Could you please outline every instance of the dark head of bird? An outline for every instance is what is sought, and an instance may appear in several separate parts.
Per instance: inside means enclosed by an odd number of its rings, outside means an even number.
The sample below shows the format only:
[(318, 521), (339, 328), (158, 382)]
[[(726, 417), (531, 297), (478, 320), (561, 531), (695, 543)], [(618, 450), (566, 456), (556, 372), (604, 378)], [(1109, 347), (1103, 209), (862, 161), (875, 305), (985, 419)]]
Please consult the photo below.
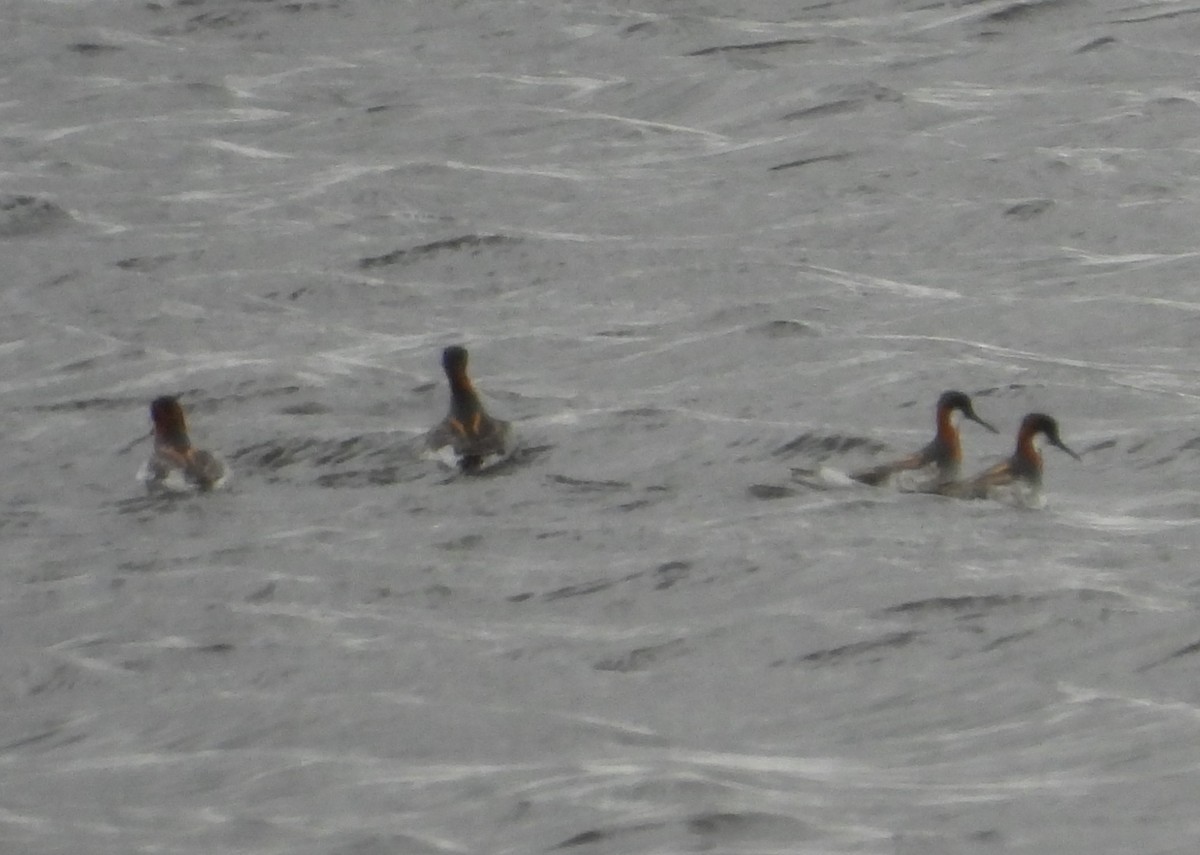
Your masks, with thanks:
[(1067, 453), (1077, 461), (1081, 460), (1080, 456), (1063, 442), (1060, 436), (1058, 424), (1055, 419), (1043, 413), (1030, 413), (1023, 418), (1019, 434), (1019, 442), (1023, 440), (1030, 441), (1039, 433), (1045, 436), (1048, 443)]
[(467, 350), (461, 346), (450, 346), (443, 349), (442, 362), (449, 384), (451, 395), (451, 410), (453, 415), (462, 422), (471, 416), (482, 411), (482, 406), (467, 372), (468, 358)]
[(937, 402), (937, 412), (940, 418), (943, 413), (947, 416), (956, 410), (962, 413), (964, 417), (981, 425), (994, 433), (998, 433), (997, 429), (988, 422), (982, 419), (974, 410), (972, 402), (968, 395), (960, 391), (950, 390), (942, 393)]
[(150, 411), (156, 440), (180, 449), (185, 449), (191, 446), (187, 434), (186, 421), (182, 407), (177, 399), (172, 396), (160, 396), (152, 401)]
[(448, 377), (453, 378), (466, 375), (468, 360), (468, 353), (465, 347), (455, 345), (447, 347), (443, 350), (442, 359), (442, 365)]

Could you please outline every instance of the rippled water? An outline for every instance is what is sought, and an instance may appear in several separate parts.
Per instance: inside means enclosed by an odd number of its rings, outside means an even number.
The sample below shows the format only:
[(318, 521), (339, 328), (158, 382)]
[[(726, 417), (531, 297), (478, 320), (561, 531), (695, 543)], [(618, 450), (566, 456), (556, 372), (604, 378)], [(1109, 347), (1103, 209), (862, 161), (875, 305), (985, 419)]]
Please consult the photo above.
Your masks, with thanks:
[[(0, 851), (118, 853), (728, 852), (733, 853), (1192, 852), (1200, 781), (1196, 535), (1200, 446), (1196, 413), (1197, 11), (1170, 3), (626, 3), (181, 0), (140, 4), (18, 2), (0, 5), (0, 274), (5, 499), (0, 503)], [(1007, 454), (1022, 413), (1050, 411), (1083, 461), (1046, 451), (1048, 507), (1041, 512), (870, 489), (814, 489), (792, 479), (792, 467), (854, 468), (927, 442), (934, 399), (945, 388), (964, 389), (1003, 436), (965, 426), (968, 472)], [(489, 407), (516, 424), (523, 446), (512, 462), (483, 477), (461, 478), (420, 457), (420, 436), (446, 412), (439, 349), (464, 342)], [(237, 473), (227, 491), (182, 499), (146, 497), (132, 477), (148, 449), (146, 406), (158, 394), (180, 394), (199, 444), (221, 451)]]

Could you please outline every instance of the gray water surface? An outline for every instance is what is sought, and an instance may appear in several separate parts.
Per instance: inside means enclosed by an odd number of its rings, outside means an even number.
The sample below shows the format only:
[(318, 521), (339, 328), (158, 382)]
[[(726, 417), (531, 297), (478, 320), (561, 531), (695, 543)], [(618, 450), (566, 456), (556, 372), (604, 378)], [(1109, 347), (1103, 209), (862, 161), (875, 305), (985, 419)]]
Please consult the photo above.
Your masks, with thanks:
[[(184, 0), (138, 3), (0, 3), (0, 348), (5, 497), (0, 509), (0, 853), (362, 855), (441, 853), (1192, 853), (1200, 835), (1196, 528), (1200, 447), (1196, 394), (1200, 119), (1198, 10), (1174, 3), (711, 3)], [(792, 479), (791, 468), (852, 468), (916, 449), (931, 437), (933, 400), (945, 388), (963, 389), (1002, 435), (964, 427), (968, 472), (1006, 455), (1024, 412), (1051, 412), (1083, 462), (1047, 449), (1045, 510), (866, 489), (814, 489)], [(523, 444), (511, 462), (482, 477), (461, 477), (420, 456), (420, 438), (447, 408), (439, 351), (462, 342), (489, 408), (514, 422)], [(196, 441), (223, 454), (236, 473), (227, 491), (181, 499), (146, 497), (132, 478), (147, 449), (147, 403), (158, 394), (180, 394)]]

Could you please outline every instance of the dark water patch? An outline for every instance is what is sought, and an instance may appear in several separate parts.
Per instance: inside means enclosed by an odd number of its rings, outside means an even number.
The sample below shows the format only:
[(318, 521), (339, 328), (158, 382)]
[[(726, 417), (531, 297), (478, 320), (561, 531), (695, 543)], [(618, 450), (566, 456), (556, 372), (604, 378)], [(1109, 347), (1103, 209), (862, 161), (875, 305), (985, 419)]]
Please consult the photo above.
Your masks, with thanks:
[(306, 286), (301, 286), (290, 291), (282, 292), (284, 291), (274, 290), (266, 292), (262, 295), (264, 299), (275, 300), (285, 299), (290, 302), (295, 302), (307, 294), (313, 293), (312, 289)]
[(1003, 215), (1024, 221), (1030, 220), (1048, 211), (1054, 204), (1053, 200), (1041, 198), (1043, 199), (1033, 199), (1014, 204), (1004, 210)]
[[(116, 566), (117, 570), (132, 574), (140, 574), (184, 568), (193, 570), (197, 568), (200, 557), (192, 555), (173, 557), (157, 556), (147, 559), (121, 561)], [(247, 546), (235, 546), (208, 551), (203, 556), (202, 560), (207, 563), (218, 562), (242, 566), (249, 555), (257, 550)], [(119, 587), (124, 581), (116, 578), (113, 585)], [(180, 506), (188, 503), (181, 501)]]
[(258, 603), (271, 601), (274, 597), (277, 587), (277, 583), (273, 580), (268, 582), (256, 590), (245, 597), (244, 601), (248, 603)]
[[(631, 582), (646, 576), (646, 571), (636, 571), (614, 579), (598, 579), (565, 586), (540, 594), (533, 592), (525, 592), (507, 597), (509, 602), (525, 602), (535, 597), (544, 602), (549, 602), (582, 596), (587, 596), (614, 588), (620, 584)], [(678, 562), (670, 562), (666, 565), (661, 565), (660, 569), (672, 565)], [(663, 572), (671, 573), (669, 569)]]
[(289, 2), (280, 2), (277, 8), (281, 11), (291, 13), (298, 13), (338, 9), (342, 7), (342, 3), (337, 0), (325, 0), (323, 3), (318, 0), (307, 0), (307, 2), (295, 2), (295, 0), (289, 0)]
[(961, 617), (977, 617), (997, 609), (1020, 605), (1026, 605), (1040, 601), (1042, 597), (1029, 597), (1017, 594), (1006, 595), (998, 594), (989, 595), (968, 595), (952, 597), (935, 597), (901, 603), (881, 609), (878, 614), (883, 615), (892, 615), (901, 614), (918, 617), (934, 614), (954, 613)]
[(980, 648), (980, 652), (986, 653), (1025, 639), (1033, 637), (1038, 634), (1036, 630), (1025, 630), (1000, 636), (987, 643)]
[(157, 671), (175, 671), (182, 668), (196, 667), (195, 656), (198, 654), (202, 656), (223, 656), (235, 651), (235, 644), (228, 642), (217, 642), (206, 644), (194, 644), (187, 646), (173, 646), (157, 651), (152, 655), (134, 657), (118, 660), (114, 664), (127, 671), (139, 674), (147, 674)]
[(804, 119), (821, 118), (861, 110), (866, 103), (858, 99), (838, 99), (785, 114), (781, 117), (781, 121), (794, 121)]
[(642, 499), (637, 499), (627, 502), (621, 503), (615, 506), (615, 509), (622, 512), (630, 512), (646, 508), (655, 504), (654, 500), (644, 498)]
[[(641, 823), (618, 827), (594, 828), (575, 835), (552, 847), (550, 851), (587, 846), (604, 846), (604, 851), (653, 852), (715, 852), (755, 850), (765, 842), (770, 845), (762, 851), (790, 851), (795, 840), (813, 839), (818, 834), (812, 827), (791, 817), (759, 811), (699, 811), (680, 821)], [(635, 836), (646, 838), (639, 841), (622, 839)], [(650, 797), (644, 797), (643, 801), (654, 802)]]
[(484, 536), (477, 534), (469, 534), (446, 541), (442, 541), (434, 544), (436, 548), (451, 552), (470, 551), (475, 549), (484, 543)]
[[(253, 402), (266, 398), (291, 395), (301, 391), (303, 387), (292, 385), (263, 388), (260, 381), (247, 381), (237, 385), (237, 391), (231, 394), (213, 395), (200, 388), (160, 390), (162, 394), (170, 394), (181, 399), (187, 413), (211, 413), (219, 411), (223, 405)], [(113, 410), (118, 409), (139, 410), (147, 414), (153, 395), (137, 396), (81, 398), (36, 405), (31, 408), (36, 412), (68, 412), (84, 410)], [(79, 370), (94, 367), (95, 360), (84, 360), (63, 366), (63, 370)], [(144, 351), (139, 348), (118, 354), (117, 358), (124, 359), (144, 356)]]
[(411, 595), (403, 595), (406, 596), (415, 596), (419, 597), (424, 601), (426, 605), (433, 607), (439, 606), (449, 600), (454, 594), (453, 589), (448, 586), (443, 584), (435, 583), (423, 587)]
[(93, 369), (99, 366), (102, 361), (102, 357), (89, 357), (67, 363), (61, 366), (59, 370), (63, 373), (74, 373), (85, 370)]
[(809, 337), (819, 334), (815, 328), (801, 321), (788, 319), (778, 319), (747, 328), (749, 332), (771, 338), (786, 338)]
[(885, 103), (898, 103), (904, 100), (903, 93), (888, 86), (882, 85), (869, 80), (864, 80), (830, 87), (825, 91), (830, 94), (835, 94), (840, 97)]
[(86, 737), (82, 734), (66, 732), (65, 723), (57, 723), (46, 726), (37, 732), (17, 738), (9, 742), (0, 744), (0, 756), (25, 749), (36, 748), (40, 750), (47, 750), (56, 749), (82, 741)]
[[(903, 603), (879, 610), (874, 616), (881, 617), (905, 616), (920, 622), (943, 620), (974, 637), (981, 636), (983, 642), (979, 647), (980, 652), (988, 652), (1038, 634), (1044, 626), (1044, 618), (1052, 618), (1051, 623), (1078, 627), (1096, 621), (1105, 621), (1115, 613), (1132, 608), (1124, 596), (1108, 591), (1083, 588), (1053, 591), (1035, 595), (1001, 594), (930, 598)], [(1032, 609), (1037, 609), (1034, 619), (1037, 625), (1010, 629), (996, 636), (989, 627), (987, 620), (1008, 613), (1008, 620)], [(1085, 606), (1085, 613), (1080, 614), (1078, 608)]]
[(772, 455), (778, 457), (788, 457), (800, 454), (814, 456), (822, 460), (836, 454), (843, 454), (850, 451), (863, 451), (869, 453), (878, 453), (888, 449), (887, 445), (869, 438), (836, 434), (822, 434), (806, 432), (773, 451)]
[[(1168, 109), (1182, 109), (1189, 113), (1195, 113), (1197, 106), (1195, 102), (1189, 98), (1177, 96), (1164, 96), (1148, 100), (1148, 106), (1152, 108), (1164, 107)], [(1137, 184), (1137, 188), (1143, 192), (1153, 194), (1159, 189), (1159, 185)]]
[(788, 660), (776, 660), (771, 663), (773, 667), (785, 665), (837, 665), (853, 659), (861, 659), (873, 663), (881, 661), (885, 652), (906, 647), (921, 637), (922, 633), (914, 631), (903, 631), (892, 633), (876, 638), (811, 652)]
[(608, 839), (612, 836), (612, 832), (595, 829), (591, 829), (577, 834), (552, 847), (551, 851), (558, 849), (571, 848), (584, 845), (589, 845), (602, 842)]
[(1033, 2), (1016, 2), (988, 14), (982, 18), (983, 21), (993, 23), (1009, 23), (1022, 22), (1039, 16), (1047, 11), (1058, 10), (1067, 0), (1033, 0)]
[(564, 538), (574, 541), (579, 540), (579, 534), (577, 529), (571, 527), (539, 532), (534, 535), (535, 540), (543, 541)]
[(1179, 452), (1200, 450), (1200, 437), (1196, 437), (1185, 442), (1179, 447)]
[(314, 454), (312, 461), (317, 465), (328, 465), (346, 462), (360, 457), (369, 449), (368, 438), (364, 436), (357, 436), (342, 440), (333, 442), (331, 447), (328, 442)]
[[(77, 579), (88, 576), (93, 568), (92, 562), (71, 558), (54, 559), (44, 558), (39, 561), (32, 561), (21, 565), (19, 578), (23, 581), (32, 584), (50, 583)], [(13, 571), (6, 564), (0, 564), (6, 570)]]
[(1086, 43), (1072, 52), (1076, 54), (1082, 54), (1117, 43), (1117, 38), (1109, 36), (1103, 36)]
[(256, 402), (269, 398), (289, 396), (310, 391), (305, 387), (294, 384), (272, 385), (264, 385), (261, 378), (239, 382), (232, 393), (221, 395), (206, 394), (204, 390), (195, 389), (177, 394), (181, 397), (188, 397), (187, 407), (191, 410), (207, 409), (216, 411), (222, 404), (233, 403)]
[(654, 582), (654, 590), (666, 590), (687, 577), (692, 569), (691, 562), (677, 560), (664, 563), (655, 568), (651, 575)]
[(592, 665), (595, 670), (628, 673), (647, 670), (666, 659), (686, 655), (689, 649), (684, 639), (677, 639), (664, 643), (636, 648), (620, 656), (604, 658)]
[[(1126, 457), (1133, 458), (1125, 465), (1132, 465), (1142, 469), (1146, 469), (1178, 465), (1181, 458), (1193, 458), (1200, 450), (1200, 437), (1192, 437), (1182, 441), (1166, 436), (1150, 436), (1131, 440), (1125, 450)], [(1105, 440), (1109, 442), (1116, 446), (1116, 440)]]
[(436, 608), (444, 604), (454, 596), (454, 589), (444, 584), (435, 583), (410, 590), (396, 590), (389, 586), (380, 586), (370, 589), (361, 601), (368, 604), (390, 599), (417, 600), (427, 608)]
[(237, 449), (229, 457), (234, 469), (242, 474), (257, 473), (270, 482), (295, 478), (297, 474), (286, 471), (296, 467), (300, 472), (317, 470), (312, 481), (321, 488), (357, 488), (386, 486), (418, 480), (429, 475), (430, 466), (421, 460), (411, 437), (388, 432), (379, 432), (336, 439), (320, 439), (313, 437), (296, 437), (267, 440)]
[(778, 171), (806, 166), (818, 163), (827, 162), (836, 162), (846, 160), (853, 156), (848, 152), (837, 153), (824, 155), (816, 155), (798, 159), (769, 167), (767, 171)]
[[(119, 515), (136, 515), (143, 519), (148, 519), (152, 516), (178, 512), (188, 506), (192, 500), (210, 495), (209, 493), (191, 492), (174, 492), (166, 490), (149, 491), (142, 495), (119, 500), (113, 504)], [(142, 570), (138, 567), (129, 567), (133, 570)], [(155, 569), (152, 567), (144, 569)]]
[(68, 46), (68, 50), (84, 55), (91, 56), (95, 56), (124, 50), (120, 46), (91, 42), (78, 42)]
[(781, 117), (781, 121), (792, 121), (812, 119), (822, 119), (836, 115), (861, 111), (872, 104), (885, 103), (897, 104), (904, 100), (904, 95), (900, 91), (869, 81), (854, 82), (824, 88), (822, 94), (829, 99), (821, 103), (785, 114)]
[(1200, 7), (1195, 6), (1191, 6), (1186, 8), (1135, 17), (1114, 19), (1109, 23), (1120, 24), (1141, 23), (1164, 19), (1170, 19), (1192, 15), (1196, 14), (1200, 14)]
[(156, 558), (152, 560), (126, 561), (117, 564), (116, 569), (121, 572), (136, 573), (146, 573), (154, 571), (160, 568), (161, 564)]
[(353, 436), (341, 439), (320, 439), (309, 437), (298, 437), (268, 440), (238, 449), (230, 455), (230, 460), (239, 464), (244, 468), (273, 471), (299, 464), (315, 466), (332, 466), (358, 460), (366, 460), (399, 456), (409, 459), (414, 458), (411, 440), (407, 437), (400, 439), (389, 433), (373, 433)]
[(386, 466), (370, 469), (362, 469), (321, 475), (314, 479), (315, 484), (323, 488), (358, 488), (387, 486), (419, 480), (425, 473), (413, 471), (411, 467), (407, 468), (396, 466)]
[(619, 503), (611, 508), (620, 512), (627, 513), (655, 505), (674, 495), (674, 489), (665, 485), (652, 485), (644, 488), (643, 497)]
[[(1026, 391), (1028, 388), (1027, 384), (1016, 383), (1006, 385), (986, 387), (969, 393), (971, 398), (983, 398), (992, 397), (998, 395), (1008, 395), (1011, 393), (1018, 393)], [(910, 405), (917, 403), (910, 401)]]
[(1172, 661), (1192, 656), (1200, 652), (1200, 640), (1177, 649), (1158, 659), (1143, 665), (1135, 670), (1140, 673), (1158, 667)]
[(543, 594), (540, 598), (547, 603), (557, 600), (589, 595), (610, 589), (616, 585), (618, 581), (610, 580), (594, 580), (594, 581), (565, 586)]
[(651, 406), (637, 407), (617, 411), (615, 415), (625, 426), (642, 430), (655, 430), (668, 429), (673, 426), (677, 418), (677, 414), (665, 409)]
[[(662, 829), (666, 827), (667, 823), (645, 823), (606, 829), (591, 829), (575, 835), (551, 847), (549, 851), (586, 846), (607, 842), (624, 837)], [(642, 851), (635, 849), (629, 851)]]
[[(265, 15), (269, 13), (298, 13), (336, 10), (342, 8), (342, 0), (252, 0), (176, 0), (171, 4), (151, 0), (144, 8), (161, 13), (177, 10), (186, 10), (188, 16), (183, 23), (175, 25), (162, 25), (154, 31), (159, 35), (187, 34), (205, 31), (223, 31), (241, 28), (247, 31), (237, 34), (241, 38), (260, 38), (264, 35)], [(205, 10), (193, 15), (193, 10), (201, 8)]]
[(53, 694), (93, 685), (99, 681), (95, 674), (74, 664), (65, 662), (54, 662), (43, 668), (37, 668), (29, 672), (23, 673), (21, 682), (24, 696), (31, 697)]
[[(223, 30), (240, 26), (257, 19), (254, 13), (245, 9), (240, 10), (217, 12), (204, 12), (188, 18), (182, 25), (173, 28), (156, 30), (156, 34), (165, 35), (188, 34), (206, 30)], [(178, 7), (199, 5), (191, 0), (181, 0), (175, 5)]]
[(4, 512), (0, 517), (0, 533), (9, 534), (27, 530), (37, 521), (41, 519), (41, 514), (34, 511), (21, 509)]
[(0, 194), (0, 238), (24, 236), (44, 231), (70, 219), (69, 214), (63, 209), (49, 200), (30, 195)]
[(269, 440), (238, 449), (230, 455), (230, 460), (240, 466), (269, 471), (277, 470), (303, 462), (308, 459), (307, 450), (319, 447), (322, 441), (314, 438), (298, 438), (282, 440)]
[(615, 328), (596, 331), (593, 334), (600, 337), (611, 338), (635, 338), (643, 336), (647, 333), (645, 328)]
[(282, 407), (277, 411), (281, 414), (286, 415), (322, 415), (334, 412), (333, 408), (315, 401), (308, 401)]
[(53, 276), (39, 282), (38, 286), (44, 288), (52, 288), (63, 285), (70, 282), (74, 282), (81, 278), (81, 272), (77, 270), (73, 270)]
[(579, 479), (561, 475), (549, 475), (548, 480), (553, 483), (566, 487), (572, 492), (585, 493), (596, 493), (629, 490), (631, 486), (630, 482), (598, 480)]
[(33, 411), (49, 413), (62, 412), (71, 412), (85, 410), (107, 410), (145, 408), (148, 416), (148, 408), (150, 399), (142, 397), (128, 397), (118, 398), (99, 397), (95, 398), (74, 399), (46, 404), (39, 404), (32, 407)]
[(336, 842), (326, 851), (331, 855), (446, 855), (447, 847), (427, 842), (409, 835), (394, 833), (374, 833), (352, 832), (342, 836), (351, 838), (345, 842)]
[(816, 831), (810, 826), (789, 816), (758, 811), (715, 811), (695, 814), (687, 819), (686, 828), (691, 834), (704, 838), (697, 848), (704, 851), (740, 842), (766, 838), (774, 840), (792, 841), (810, 839), (818, 836)]
[(436, 241), (408, 248), (398, 249), (382, 255), (361, 258), (358, 263), (359, 269), (371, 269), (377, 267), (408, 263), (424, 259), (441, 252), (470, 250), (476, 255), (484, 247), (509, 245), (519, 243), (520, 239), (503, 235), (478, 235), (470, 234)]
[(759, 42), (712, 46), (688, 52), (685, 56), (692, 57), (707, 56), (725, 53), (740, 52), (749, 52), (760, 53), (780, 50), (786, 48), (816, 44), (816, 39), (806, 38), (792, 38)]
[(764, 484), (752, 484), (747, 489), (747, 494), (752, 498), (763, 500), (775, 500), (793, 497), (798, 495), (798, 491), (792, 488), (780, 485)]
[(625, 409), (618, 411), (618, 415), (634, 418), (656, 419), (671, 415), (670, 411), (664, 409), (659, 407), (649, 406), (642, 406)]

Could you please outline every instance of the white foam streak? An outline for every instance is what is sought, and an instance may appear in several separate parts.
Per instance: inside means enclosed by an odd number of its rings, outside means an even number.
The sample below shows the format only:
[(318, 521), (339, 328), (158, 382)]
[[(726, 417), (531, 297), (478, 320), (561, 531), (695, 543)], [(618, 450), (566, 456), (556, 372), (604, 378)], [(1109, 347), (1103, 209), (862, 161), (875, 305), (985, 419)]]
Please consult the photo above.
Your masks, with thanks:
[(854, 289), (875, 290), (918, 299), (959, 299), (962, 295), (954, 291), (913, 284), (865, 274), (812, 265), (801, 265), (801, 269), (816, 274), (822, 279)]
[(1162, 365), (1138, 365), (1127, 363), (1106, 363), (1089, 360), (1083, 360), (1009, 348), (977, 341), (947, 336), (899, 334), (871, 334), (862, 337), (869, 340), (908, 341), (920, 341), (952, 344), (1011, 359), (1106, 371), (1123, 372), (1135, 369), (1141, 371), (1149, 369), (1167, 371), (1172, 366)]
[(574, 181), (581, 181), (588, 180), (591, 176), (583, 172), (560, 169), (525, 167), (504, 167), (480, 164), (474, 164), (450, 160), (444, 162), (444, 166), (453, 169), (508, 175), (523, 175)]
[(539, 106), (526, 106), (524, 110), (565, 116), (572, 119), (611, 122), (632, 127), (697, 136), (712, 141), (724, 143), (728, 140), (726, 135), (701, 128), (655, 121), (638, 119), (604, 112), (585, 111)]
[(1190, 260), (1200, 255), (1199, 251), (1191, 251), (1175, 253), (1128, 253), (1119, 255), (1098, 253), (1093, 251), (1063, 245), (1060, 249), (1066, 254), (1075, 258), (1083, 264), (1098, 267), (1114, 267), (1124, 269), (1150, 267), (1180, 261)]
[(291, 155), (283, 153), (270, 151), (255, 147), (238, 144), (216, 139), (210, 139), (207, 144), (215, 149), (236, 154), (253, 159), (290, 159)]

